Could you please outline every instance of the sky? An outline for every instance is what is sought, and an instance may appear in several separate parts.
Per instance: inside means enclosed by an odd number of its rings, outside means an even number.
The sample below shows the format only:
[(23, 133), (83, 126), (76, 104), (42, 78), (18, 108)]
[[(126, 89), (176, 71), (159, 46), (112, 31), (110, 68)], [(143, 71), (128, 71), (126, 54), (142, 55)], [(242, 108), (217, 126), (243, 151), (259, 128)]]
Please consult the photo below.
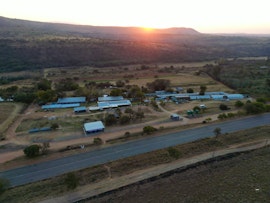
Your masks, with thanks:
[(21, 19), (45, 22), (51, 22), (101, 26), (129, 26), (158, 28), (185, 27), (193, 28), (198, 31), (204, 33), (238, 33), (261, 34), (270, 34), (270, 16), (269, 14), (270, 0), (0, 0), (0, 16), (11, 18)]

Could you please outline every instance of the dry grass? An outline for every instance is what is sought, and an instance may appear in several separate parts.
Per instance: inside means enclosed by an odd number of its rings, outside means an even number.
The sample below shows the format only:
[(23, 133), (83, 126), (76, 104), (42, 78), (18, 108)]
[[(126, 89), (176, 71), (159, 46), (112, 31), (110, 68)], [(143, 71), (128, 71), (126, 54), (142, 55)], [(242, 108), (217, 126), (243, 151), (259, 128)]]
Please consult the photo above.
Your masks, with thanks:
[(11, 124), (18, 115), (23, 108), (23, 105), (18, 103), (0, 103), (0, 133), (3, 133)]

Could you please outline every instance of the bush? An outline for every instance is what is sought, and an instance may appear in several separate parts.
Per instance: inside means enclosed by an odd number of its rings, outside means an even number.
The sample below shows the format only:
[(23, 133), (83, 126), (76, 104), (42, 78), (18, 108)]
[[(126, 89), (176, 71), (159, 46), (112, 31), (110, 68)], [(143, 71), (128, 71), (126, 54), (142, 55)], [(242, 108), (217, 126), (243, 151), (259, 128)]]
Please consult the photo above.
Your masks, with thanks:
[(239, 100), (235, 102), (235, 107), (239, 108), (245, 105), (244, 104), (242, 101)]
[(101, 138), (94, 138), (93, 143), (96, 145), (101, 145), (103, 142)]
[(0, 195), (6, 191), (10, 186), (10, 184), (9, 180), (2, 178), (0, 178)]
[(255, 103), (248, 103), (245, 105), (245, 109), (247, 114), (256, 114), (265, 112), (267, 110), (265, 105), (263, 103), (257, 102), (253, 102)]
[(73, 173), (68, 173), (65, 179), (65, 183), (66, 183), (68, 189), (75, 189), (78, 185), (79, 181), (75, 174)]
[(53, 130), (55, 130), (60, 127), (59, 126), (57, 123), (53, 123), (51, 126), (52, 131)]
[(40, 152), (40, 148), (42, 148), (38, 145), (34, 144), (35, 145), (31, 145), (27, 147), (23, 150), (25, 155), (30, 158), (38, 156)]
[(157, 129), (151, 126), (145, 126), (143, 129), (143, 133), (150, 134), (156, 131), (157, 131)]
[(221, 133), (221, 128), (218, 127), (213, 130), (215, 131), (213, 131), (216, 136), (216, 137), (220, 135)]
[(169, 154), (170, 157), (177, 159), (180, 157), (181, 153), (176, 149), (172, 147), (169, 147), (167, 150)]
[(219, 110), (228, 110), (229, 109), (227, 105), (223, 104), (220, 104), (219, 108), (221, 109)]
[(130, 122), (130, 117), (126, 115), (122, 115), (124, 116), (121, 116), (120, 120), (120, 124), (126, 124)]

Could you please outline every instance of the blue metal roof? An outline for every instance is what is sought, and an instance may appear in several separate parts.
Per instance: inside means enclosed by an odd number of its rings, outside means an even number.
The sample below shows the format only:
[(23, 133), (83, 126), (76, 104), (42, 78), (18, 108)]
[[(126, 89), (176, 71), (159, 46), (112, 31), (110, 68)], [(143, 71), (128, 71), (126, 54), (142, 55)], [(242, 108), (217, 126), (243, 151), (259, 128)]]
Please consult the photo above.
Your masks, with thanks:
[(98, 101), (100, 102), (105, 101), (117, 101), (125, 99), (122, 97), (124, 96), (104, 96), (102, 97), (98, 97)]
[(79, 106), (81, 107), (76, 107), (74, 108), (74, 112), (77, 112), (86, 111), (86, 107), (84, 106)]
[(92, 132), (102, 130), (106, 129), (105, 128), (102, 122), (100, 121), (94, 121), (96, 122), (85, 123), (84, 126), (84, 130), (87, 132)]
[(56, 109), (71, 108), (78, 107), (81, 105), (78, 103), (74, 103), (70, 104), (54, 104), (44, 105), (40, 108), (45, 109)]
[(130, 100), (121, 100), (119, 101), (114, 101), (102, 102), (98, 102), (98, 107), (103, 108), (115, 108), (121, 106), (130, 106), (131, 104)]
[(207, 99), (211, 99), (210, 95), (199, 95), (195, 96), (190, 96), (191, 101), (192, 100), (196, 100)]
[(65, 98), (59, 98), (57, 102), (58, 104), (62, 104), (77, 103), (85, 103), (86, 101), (86, 97), (67, 97)]

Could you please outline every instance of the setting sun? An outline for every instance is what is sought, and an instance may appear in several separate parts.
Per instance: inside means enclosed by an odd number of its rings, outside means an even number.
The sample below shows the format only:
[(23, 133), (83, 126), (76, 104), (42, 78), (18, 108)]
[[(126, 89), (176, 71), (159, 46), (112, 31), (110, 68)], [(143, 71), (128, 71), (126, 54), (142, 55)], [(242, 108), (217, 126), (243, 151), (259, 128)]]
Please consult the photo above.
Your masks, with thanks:
[(142, 29), (146, 32), (150, 32), (154, 31), (154, 28), (148, 27), (142, 27)]

